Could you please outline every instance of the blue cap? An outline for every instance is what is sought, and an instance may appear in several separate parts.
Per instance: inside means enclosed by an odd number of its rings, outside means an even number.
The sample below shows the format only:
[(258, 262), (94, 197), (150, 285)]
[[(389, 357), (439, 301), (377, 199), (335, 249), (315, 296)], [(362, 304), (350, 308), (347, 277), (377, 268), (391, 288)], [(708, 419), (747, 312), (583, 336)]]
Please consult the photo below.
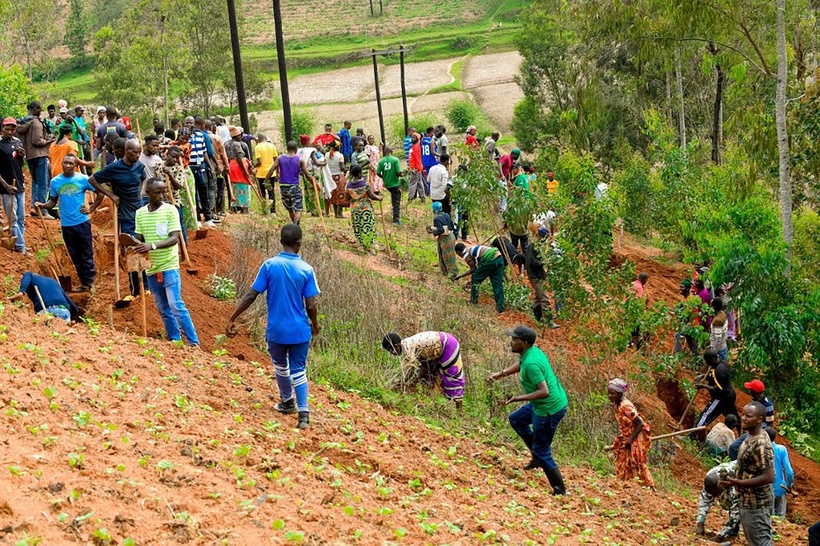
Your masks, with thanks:
[(544, 226), (540, 226), (537, 231), (538, 235), (542, 236), (546, 236), (548, 232), (548, 229)]
[(434, 212), (438, 212), (442, 211), (442, 203), (438, 202), (433, 202), (432, 205), (432, 209)]

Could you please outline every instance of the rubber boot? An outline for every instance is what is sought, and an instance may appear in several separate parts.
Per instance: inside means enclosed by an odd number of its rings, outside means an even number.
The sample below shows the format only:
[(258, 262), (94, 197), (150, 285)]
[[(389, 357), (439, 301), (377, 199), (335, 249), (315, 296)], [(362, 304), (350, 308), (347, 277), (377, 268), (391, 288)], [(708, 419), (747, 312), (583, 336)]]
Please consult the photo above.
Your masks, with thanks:
[(541, 467), (536, 457), (532, 454), (531, 450), (532, 446), (532, 441), (524, 440), (525, 445), (527, 446), (530, 451), (531, 455), (531, 460), (522, 468), (525, 470), (530, 470), (535, 469)]
[(549, 470), (545, 470), (546, 476), (550, 484), (553, 488), (553, 495), (566, 495), (566, 490), (564, 481), (559, 468), (555, 466), (555, 468)]

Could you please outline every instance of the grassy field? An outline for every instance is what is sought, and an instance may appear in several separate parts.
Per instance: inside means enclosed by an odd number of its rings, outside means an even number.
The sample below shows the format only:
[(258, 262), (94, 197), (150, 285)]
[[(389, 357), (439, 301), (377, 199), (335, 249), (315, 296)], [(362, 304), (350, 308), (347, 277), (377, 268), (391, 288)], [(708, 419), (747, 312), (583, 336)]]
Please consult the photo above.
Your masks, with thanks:
[[(406, 56), (407, 62), (417, 62), (512, 49), (520, 25), (517, 21), (518, 13), (530, 0), (488, 0), (481, 2), (454, 0), (447, 4), (449, 16), (429, 16), (429, 6), (408, 0), (384, 0), (384, 17), (370, 17), (368, 3), (343, 0), (327, 10), (323, 7), (314, 14), (301, 7), (293, 0), (286, 0), (283, 4), (286, 55), (291, 78), (304, 74), (370, 63), (369, 57), (362, 57), (368, 50), (393, 48), (403, 44), (414, 49)], [(269, 2), (258, 0), (246, 0), (244, 11), (255, 14), (245, 19), (245, 45), (242, 50), (243, 63), (259, 62), (266, 78), (273, 79), (278, 77), (276, 50), (273, 40), (273, 25)], [(40, 95), (52, 97), (69, 97), (72, 103), (92, 102), (96, 94), (92, 70), (93, 60), (88, 67), (73, 69), (54, 82), (40, 86)], [(380, 59), (381, 64), (394, 64), (399, 62), (398, 54)], [(183, 90), (176, 89), (175, 97)], [(378, 11), (378, 0), (373, 4)]]

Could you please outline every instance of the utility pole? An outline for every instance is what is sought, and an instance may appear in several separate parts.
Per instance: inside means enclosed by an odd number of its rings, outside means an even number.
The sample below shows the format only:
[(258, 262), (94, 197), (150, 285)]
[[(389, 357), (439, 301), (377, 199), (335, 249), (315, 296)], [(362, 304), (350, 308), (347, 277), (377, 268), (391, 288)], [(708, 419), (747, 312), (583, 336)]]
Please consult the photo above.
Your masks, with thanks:
[(404, 57), (405, 52), (411, 51), (413, 48), (406, 48), (402, 45), (399, 49), (391, 49), (378, 51), (373, 48), (370, 53), (365, 53), (364, 56), (370, 56), (373, 60), (376, 99), (378, 112), (382, 142), (386, 144), (383, 114), (381, 103), (381, 99), (377, 59), (378, 56), (390, 55), (396, 53), (400, 54), (401, 89), (405, 131), (406, 134), (408, 127), (408, 118), (407, 101), (405, 84)]
[(283, 107), (285, 142), (293, 140), (293, 135), (291, 111), (289, 97), (286, 60), (285, 57), (280, 0), (273, 0), (273, 10), (275, 29), (275, 35), (277, 50), (277, 57), (281, 91), (281, 96)]
[(408, 113), (406, 89), (405, 68), (404, 55), (405, 57), (405, 49), (402, 44), (400, 47), (400, 78), (402, 102), (404, 125), (404, 131), (406, 135), (409, 129), (409, 117)]
[(237, 95), (240, 114), (240, 120), (244, 131), (250, 132), (250, 125), (246, 100), (243, 75), (236, 13), (235, 0), (227, 0), (227, 5), (228, 11), (231, 40)]
[(376, 50), (372, 48), (371, 52), (374, 70), (375, 90), (378, 114), (381, 139), (381, 143), (386, 144), (383, 113), (382, 109), (378, 69)]

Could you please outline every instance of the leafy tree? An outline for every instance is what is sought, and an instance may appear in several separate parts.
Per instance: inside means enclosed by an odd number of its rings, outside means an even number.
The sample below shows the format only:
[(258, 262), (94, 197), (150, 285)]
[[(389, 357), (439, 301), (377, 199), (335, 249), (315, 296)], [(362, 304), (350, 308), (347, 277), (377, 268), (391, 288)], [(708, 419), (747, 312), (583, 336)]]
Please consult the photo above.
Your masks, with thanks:
[(35, 64), (44, 64), (49, 58), (49, 53), (52, 47), (60, 42), (60, 36), (54, 32), (54, 26), (52, 22), (55, 16), (54, 3), (48, 0), (29, 0), (22, 2), (8, 2), (11, 8), (0, 9), (0, 15), (4, 15), (2, 22), (7, 34), (5, 39), (15, 58), (26, 66), (28, 78), (33, 81)]
[(222, 82), (227, 80), (232, 72), (232, 57), (226, 3), (207, 0), (191, 0), (178, 7), (184, 22), (183, 27), (186, 35), (190, 60), (184, 71), (186, 91), (183, 101), (186, 105), (205, 115), (209, 115)]
[(79, 56), (81, 64), (85, 66), (87, 41), (87, 35), (89, 26), (82, 0), (70, 0), (70, 13), (68, 18), (64, 42), (68, 47), (73, 56)]
[(10, 116), (14, 117), (18, 117), (26, 111), (26, 105), (36, 98), (30, 81), (27, 77), (19, 64), (15, 64), (7, 68), (0, 67), (0, 119)]

